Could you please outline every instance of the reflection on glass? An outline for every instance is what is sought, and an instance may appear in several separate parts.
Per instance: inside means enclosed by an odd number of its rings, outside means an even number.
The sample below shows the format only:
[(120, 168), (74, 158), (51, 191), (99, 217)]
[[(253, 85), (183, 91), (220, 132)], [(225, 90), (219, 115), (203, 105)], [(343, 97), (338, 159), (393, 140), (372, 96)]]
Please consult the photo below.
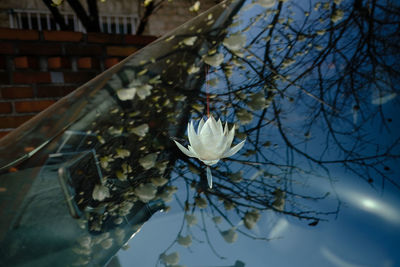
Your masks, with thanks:
[[(399, 106), (399, 63), (397, 23), (399, 19), (396, 2), (331, 1), (325, 2), (265, 1), (226, 1), (162, 38), (86, 84), (28, 123), (0, 141), (1, 187), (7, 188), (8, 195), (0, 193), (8, 215), (2, 219), (2, 259), (7, 264), (52, 264), (62, 257), (67, 265), (105, 265), (143, 225), (150, 242), (143, 241), (129, 252), (132, 258), (142, 246), (149, 253), (152, 263), (145, 262), (144, 254), (134, 260), (141, 266), (177, 266), (199, 262), (203, 266), (261, 266), (267, 256), (279, 258), (274, 266), (293, 266), (308, 246), (315, 246), (315, 262), (302, 258), (307, 266), (321, 266), (325, 263), (355, 265), (394, 266), (399, 260), (392, 244), (399, 240), (398, 230), (399, 221), (391, 220), (390, 228), (385, 226), (388, 220), (378, 221), (372, 228), (373, 214), (381, 218), (399, 218), (398, 197), (386, 197), (399, 189), (399, 123), (395, 116)], [(232, 132), (232, 143), (244, 148), (228, 155), (206, 158), (190, 139), (192, 123), (186, 135), (187, 122), (204, 120), (208, 114), (227, 123)], [(367, 251), (380, 250), (361, 258), (357, 230), (369, 232)], [(318, 243), (326, 233), (331, 241), (335, 236), (355, 238), (337, 243), (352, 246), (344, 252), (331, 243)], [(308, 244), (285, 251), (277, 246), (291, 238)], [(225, 152), (214, 139), (202, 145), (218, 154)], [(212, 188), (207, 180), (207, 166), (217, 162), (212, 168)], [(341, 234), (327, 228), (330, 224), (343, 226)], [(210, 257), (198, 256), (205, 248)], [(385, 238), (388, 243), (378, 244), (378, 238)], [(22, 191), (18, 185), (28, 177)], [(146, 222), (159, 209), (163, 211)], [(284, 243), (288, 250), (293, 242)], [(355, 261), (349, 259), (350, 250)], [(141, 240), (138, 235), (131, 241)]]

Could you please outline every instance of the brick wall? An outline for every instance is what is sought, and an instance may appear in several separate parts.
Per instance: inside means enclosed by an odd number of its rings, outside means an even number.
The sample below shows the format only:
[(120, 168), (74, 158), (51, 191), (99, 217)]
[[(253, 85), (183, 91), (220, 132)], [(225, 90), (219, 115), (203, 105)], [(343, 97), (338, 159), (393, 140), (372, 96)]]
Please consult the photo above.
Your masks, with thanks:
[(0, 28), (0, 138), (61, 98), (101, 72), (117, 63), (125, 57), (153, 41), (155, 37), (148, 36), (116, 35), (97, 33), (84, 34), (76, 32), (19, 30)]

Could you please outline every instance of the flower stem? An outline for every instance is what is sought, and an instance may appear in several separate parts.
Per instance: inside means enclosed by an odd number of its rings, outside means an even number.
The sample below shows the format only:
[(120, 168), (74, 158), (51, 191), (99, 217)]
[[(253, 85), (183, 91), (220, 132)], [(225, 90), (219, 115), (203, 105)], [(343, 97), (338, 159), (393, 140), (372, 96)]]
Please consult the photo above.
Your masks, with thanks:
[(207, 166), (207, 172), (206, 170), (207, 174), (207, 179), (209, 187), (210, 188), (212, 188), (212, 175), (210, 167)]
[(206, 92), (207, 104), (207, 117), (210, 117), (209, 108), (210, 104), (209, 106), (209, 95), (208, 80), (208, 68), (210, 67), (206, 66), (205, 69), (205, 79), (206, 85), (205, 83), (206, 88)]

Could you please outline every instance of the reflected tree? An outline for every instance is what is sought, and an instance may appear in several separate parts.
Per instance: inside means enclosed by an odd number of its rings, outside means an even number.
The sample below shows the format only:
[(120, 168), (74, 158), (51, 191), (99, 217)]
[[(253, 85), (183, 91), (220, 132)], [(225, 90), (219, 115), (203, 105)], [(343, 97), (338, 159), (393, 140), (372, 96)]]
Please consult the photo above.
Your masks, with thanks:
[[(378, 190), (388, 184), (399, 188), (398, 171), (388, 167), (398, 164), (400, 153), (396, 118), (391, 118), (399, 104), (399, 43), (398, 28), (400, 17), (398, 4), (393, 1), (357, 1), (299, 2), (262, 0), (242, 6), (242, 1), (224, 2), (150, 46), (104, 74), (106, 79), (88, 85), (93, 93), (80, 98), (87, 101), (68, 131), (85, 135), (87, 139), (69, 137), (66, 132), (52, 143), (58, 152), (68, 152), (71, 147), (93, 153), (76, 154), (63, 165), (71, 175), (67, 182), (74, 192), (73, 197), (78, 211), (87, 215), (80, 218), (87, 223), (90, 234), (97, 235), (121, 227), (139, 207), (159, 201), (167, 204), (174, 198), (183, 212), (180, 229), (171, 245), (160, 255), (157, 263), (175, 267), (179, 262), (179, 253), (171, 251), (176, 244), (189, 248), (195, 242), (208, 244), (215, 255), (221, 258), (210, 237), (211, 228), (217, 229), (224, 241), (232, 243), (238, 239), (239, 233), (253, 239), (266, 241), (280, 237), (257, 234), (257, 224), (266, 212), (304, 221), (312, 226), (338, 215), (342, 203), (335, 193), (335, 176), (344, 170), (366, 181)], [(179, 151), (171, 138), (187, 145), (185, 134), (187, 122), (205, 117), (208, 112), (236, 129), (234, 145), (246, 138), (246, 146), (232, 158), (222, 159), (212, 170), (214, 179), (212, 188), (208, 188), (205, 166), (197, 158), (190, 158)]]

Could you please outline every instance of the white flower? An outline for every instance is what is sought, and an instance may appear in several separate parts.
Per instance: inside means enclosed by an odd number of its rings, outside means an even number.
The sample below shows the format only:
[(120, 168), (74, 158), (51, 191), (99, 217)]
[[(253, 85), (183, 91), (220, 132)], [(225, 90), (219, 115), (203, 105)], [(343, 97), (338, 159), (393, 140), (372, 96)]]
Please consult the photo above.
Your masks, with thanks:
[(121, 89), (117, 90), (117, 94), (119, 98), (121, 101), (132, 100), (134, 97), (136, 93), (136, 88), (131, 88), (127, 89)]
[(224, 55), (220, 53), (217, 53), (211, 56), (205, 56), (204, 58), (204, 62), (214, 67), (218, 67), (223, 61), (224, 59)]
[[(231, 148), (231, 145), (234, 138), (235, 130), (234, 126), (230, 131), (226, 122), (224, 129), (221, 120), (216, 121), (211, 115), (205, 123), (202, 118), (199, 124), (197, 134), (194, 129), (193, 122), (192, 120), (188, 125), (188, 136), (190, 144), (187, 149), (176, 141), (174, 141), (181, 151), (188, 156), (197, 158), (207, 165), (211, 166), (217, 163), (222, 158), (230, 157), (238, 152), (243, 146), (246, 140), (244, 140), (235, 146)], [(207, 178), (210, 189), (212, 186), (212, 177), (210, 168), (207, 166)]]
[(189, 247), (192, 243), (192, 239), (191, 235), (187, 235), (186, 237), (180, 236), (179, 236), (177, 240), (178, 244), (179, 244), (185, 247)]
[(178, 263), (179, 261), (179, 256), (178, 252), (174, 252), (170, 254), (162, 254), (160, 257), (163, 262), (169, 265), (174, 265)]
[(229, 49), (233, 51), (236, 51), (241, 49), (242, 48), (246, 45), (246, 35), (242, 34), (233, 34), (229, 37), (224, 39), (223, 44)]
[(208, 204), (207, 205), (207, 201), (204, 198), (198, 197), (195, 200), (195, 202), (196, 206), (200, 208), (201, 209), (202, 209), (206, 208)]
[(155, 165), (156, 160), (157, 158), (157, 154), (155, 153), (151, 153), (140, 159), (139, 160), (140, 165), (146, 170), (153, 168)]
[(62, 5), (60, 4), (64, 1), (62, 0), (52, 0), (53, 4), (57, 6), (60, 5)]
[(141, 137), (143, 137), (148, 133), (149, 129), (149, 128), (148, 124), (142, 124), (136, 127), (131, 129), (130, 132), (131, 132)]
[(193, 214), (186, 214), (185, 217), (186, 220), (188, 225), (191, 226), (196, 225), (197, 223), (197, 217)]
[(257, 4), (265, 8), (270, 8), (274, 6), (275, 4), (275, 0), (259, 0), (255, 2), (257, 3), (255, 4)]
[(332, 22), (336, 23), (337, 22), (343, 19), (344, 13), (344, 11), (339, 9), (336, 9), (332, 15), (332, 19), (331, 17)]
[(241, 109), (236, 112), (236, 115), (240, 121), (243, 125), (251, 123), (252, 119), (253, 121), (253, 117), (252, 113), (249, 112), (244, 109)]
[[(117, 94), (118, 98), (122, 101), (130, 100), (134, 99), (135, 95), (137, 94), (142, 101), (144, 99), (151, 94), (151, 91), (153, 87), (153, 86), (147, 83), (153, 80), (148, 81), (150, 79), (146, 76), (141, 76), (142, 77), (135, 78), (131, 81), (127, 87), (127, 88), (118, 89)], [(140, 76), (139, 73), (138, 72), (138, 76)]]
[(173, 186), (168, 186), (166, 187), (165, 187), (163, 192), (160, 195), (159, 193), (159, 198), (161, 198), (164, 202), (168, 202), (172, 201), (172, 198), (174, 194), (177, 190), (177, 187)]
[(232, 156), (238, 152), (243, 146), (246, 140), (244, 140), (235, 146), (231, 148), (231, 145), (234, 138), (235, 130), (234, 126), (230, 131), (226, 122), (224, 129), (221, 120), (216, 121), (211, 115), (205, 123), (202, 118), (199, 124), (198, 129), (196, 134), (192, 120), (188, 125), (188, 136), (190, 145), (186, 148), (176, 141), (174, 141), (181, 151), (188, 156), (197, 158), (207, 165), (211, 166), (217, 163), (220, 159)]
[(106, 239), (101, 242), (101, 247), (102, 245), (103, 249), (107, 249), (111, 248), (111, 247), (113, 243), (113, 239), (109, 238), (107, 239)]
[(109, 189), (105, 186), (104, 185), (100, 185), (96, 184), (93, 190), (92, 194), (92, 198), (95, 200), (101, 201), (105, 199), (106, 198), (110, 197)]
[(256, 224), (260, 218), (260, 214), (257, 210), (247, 211), (243, 219), (245, 227), (249, 229), (253, 229)]
[(155, 177), (151, 178), (151, 182), (154, 183), (152, 184), (158, 187), (160, 187), (164, 185), (168, 182), (168, 179), (167, 179), (163, 177)]
[(194, 64), (190, 66), (187, 70), (188, 74), (192, 74), (197, 73), (200, 69), (198, 66), (197, 68)]
[(234, 227), (230, 229), (225, 231), (222, 231), (221, 234), (225, 241), (229, 243), (233, 243), (237, 240), (238, 236), (237, 232), (235, 230), (237, 229)]
[(196, 40), (197, 40), (197, 36), (192, 36), (194, 37), (190, 37), (183, 40), (183, 43), (188, 46), (193, 46)]
[(114, 158), (119, 158), (123, 159), (130, 156), (130, 151), (126, 149), (118, 148), (116, 150), (117, 153)]
[(251, 110), (255, 111), (263, 109), (267, 106), (265, 95), (263, 91), (264, 90), (262, 90), (257, 93), (252, 94), (250, 95), (250, 99), (247, 103)]
[(196, 1), (194, 5), (189, 8), (189, 11), (194, 12), (198, 12), (200, 8), (200, 1)]
[(155, 198), (157, 190), (157, 189), (153, 184), (149, 183), (145, 184), (140, 184), (134, 191), (136, 196), (142, 201), (146, 203), (151, 200)]

